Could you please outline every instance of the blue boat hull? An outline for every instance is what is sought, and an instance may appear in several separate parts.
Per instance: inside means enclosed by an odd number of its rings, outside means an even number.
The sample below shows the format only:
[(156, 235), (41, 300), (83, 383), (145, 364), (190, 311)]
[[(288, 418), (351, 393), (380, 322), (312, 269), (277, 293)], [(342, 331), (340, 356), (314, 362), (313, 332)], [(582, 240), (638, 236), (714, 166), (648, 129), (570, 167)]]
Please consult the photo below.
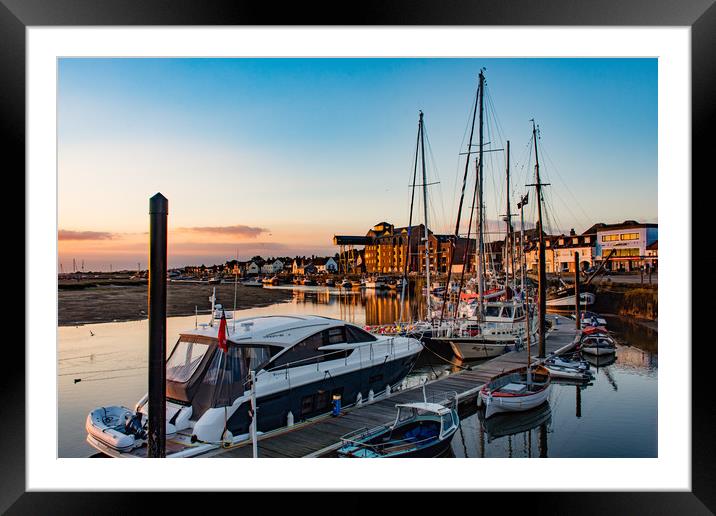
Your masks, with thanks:
[[(411, 370), (419, 354), (417, 353), (412, 356), (378, 365), (366, 369), (332, 377), (328, 374), (323, 380), (304, 385), (293, 387), (284, 391), (257, 399), (258, 413), (257, 431), (265, 432), (286, 426), (288, 411), (292, 413), (296, 422), (330, 412), (332, 408), (332, 396), (340, 393), (343, 406), (353, 404), (356, 400), (359, 392), (365, 401), (371, 389), (375, 395), (384, 391), (387, 384), (393, 386), (401, 381)], [(250, 419), (249, 415), (250, 403), (242, 404), (228, 420), (227, 427), (235, 435), (245, 434), (249, 432)]]

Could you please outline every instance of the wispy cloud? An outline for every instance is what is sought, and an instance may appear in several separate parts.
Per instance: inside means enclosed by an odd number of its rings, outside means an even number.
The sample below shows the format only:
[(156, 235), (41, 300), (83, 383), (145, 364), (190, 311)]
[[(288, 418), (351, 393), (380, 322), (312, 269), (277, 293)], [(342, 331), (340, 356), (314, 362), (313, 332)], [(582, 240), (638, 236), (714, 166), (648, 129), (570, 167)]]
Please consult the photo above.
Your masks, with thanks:
[(77, 231), (60, 229), (58, 232), (58, 240), (92, 241), (97, 240), (110, 240), (116, 237), (116, 234), (108, 232), (86, 231)]
[(258, 227), (254, 227), (243, 225), (233, 225), (231, 226), (213, 226), (177, 228), (177, 231), (196, 233), (205, 233), (227, 235), (235, 237), (256, 238), (263, 233), (268, 233), (269, 229)]

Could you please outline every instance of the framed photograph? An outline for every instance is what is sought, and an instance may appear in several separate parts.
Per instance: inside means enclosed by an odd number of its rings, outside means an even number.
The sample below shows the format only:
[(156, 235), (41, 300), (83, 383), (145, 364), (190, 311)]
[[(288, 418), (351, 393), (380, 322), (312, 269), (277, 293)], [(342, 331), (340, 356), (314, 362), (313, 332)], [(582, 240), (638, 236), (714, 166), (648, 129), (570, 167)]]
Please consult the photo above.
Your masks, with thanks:
[(691, 344), (691, 208), (692, 162), (704, 159), (715, 85), (716, 8), (709, 2), (663, 2), (645, 9), (633, 2), (600, 4), (555, 2), (546, 7), (465, 2), (445, 7), (420, 3), (362, 6), (355, 19), (340, 19), (318, 6), (282, 9), (234, 4), (114, 2), (110, 5), (1, 0), (2, 62), (7, 82), (0, 104), (11, 138), (6, 150), (26, 172), (26, 349), (11, 348), (5, 383), (2, 508), (12, 513), (87, 510), (100, 500), (130, 509), (131, 500), (117, 491), (479, 491), (530, 491), (515, 503), (569, 504), (577, 512), (713, 512), (713, 422), (708, 420), (710, 352)]

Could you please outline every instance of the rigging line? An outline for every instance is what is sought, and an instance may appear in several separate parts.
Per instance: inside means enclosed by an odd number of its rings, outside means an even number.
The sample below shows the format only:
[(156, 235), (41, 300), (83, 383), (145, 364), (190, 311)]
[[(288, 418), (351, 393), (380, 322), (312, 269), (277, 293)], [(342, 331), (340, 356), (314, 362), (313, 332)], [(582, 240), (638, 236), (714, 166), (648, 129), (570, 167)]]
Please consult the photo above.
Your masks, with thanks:
[[(474, 104), (472, 106), (472, 120), (470, 126), (470, 132), (467, 150), (468, 152), (465, 158), (465, 166), (461, 193), (457, 213), (454, 237), (452, 244), (452, 250), (454, 251), (456, 240), (459, 234), (460, 221), (462, 213), (465, 189), (467, 181), (470, 164), (471, 151), (476, 119), (479, 97), (484, 94), (484, 77), (481, 72), (477, 90), (475, 96)], [(443, 297), (440, 314), (440, 324), (443, 321), (445, 308), (447, 304), (447, 294), (450, 288), (446, 288)], [(452, 273), (452, 267), (454, 252), (451, 252), (451, 257), (449, 262), (446, 285), (449, 286)]]
[[(437, 167), (437, 161), (434, 156), (431, 145), (428, 131), (424, 128), (424, 132), (428, 150), (429, 162), (434, 173), (433, 175), (436, 180), (440, 179)], [(437, 214), (437, 206), (434, 200), (435, 196), (431, 196), (430, 202), (433, 206), (434, 213), (433, 214), (434, 220), (440, 220), (442, 221), (440, 226), (441, 230), (440, 232), (444, 234), (444, 226), (446, 218), (444, 202), (440, 202), (439, 206), (441, 213), (441, 217), (438, 219)], [(443, 192), (439, 181), (437, 184), (438, 195), (441, 201), (444, 201)]]
[(572, 217), (575, 220), (579, 220), (578, 218), (570, 208), (568, 203), (560, 196), (558, 191), (555, 189), (553, 189), (552, 194), (556, 196), (561, 202)]
[(551, 155), (544, 149), (544, 145), (540, 143), (539, 147), (541, 151), (557, 174), (558, 178), (574, 201), (577, 206), (585, 217), (585, 219), (587, 222), (587, 227), (589, 226), (590, 218), (579, 202), (574, 194), (560, 173), (551, 157)]
[(502, 129), (502, 125), (500, 122), (491, 92), (490, 88), (486, 86), (486, 92), (488, 104), (488, 110), (492, 115), (492, 120), (494, 121), (498, 136), (501, 147), (504, 147), (504, 132)]

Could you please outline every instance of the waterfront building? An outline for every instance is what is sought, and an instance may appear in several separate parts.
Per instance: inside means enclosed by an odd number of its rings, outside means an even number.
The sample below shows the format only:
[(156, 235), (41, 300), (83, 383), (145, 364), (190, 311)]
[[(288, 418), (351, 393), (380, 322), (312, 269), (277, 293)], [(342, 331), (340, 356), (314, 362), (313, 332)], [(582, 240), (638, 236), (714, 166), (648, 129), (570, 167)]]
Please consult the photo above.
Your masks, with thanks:
[[(424, 273), (425, 267), (425, 262), (424, 258), (425, 246), (422, 240), (426, 233), (424, 224), (415, 225), (410, 227), (397, 227), (387, 222), (380, 222), (372, 227), (364, 237), (338, 235), (334, 236), (334, 244), (341, 246), (365, 245), (362, 254), (358, 253), (359, 264), (368, 274), (401, 274), (405, 269), (407, 261), (407, 271)], [(430, 268), (433, 273), (446, 273), (449, 265), (452, 251), (452, 235), (438, 235), (427, 229)], [(456, 256), (455, 264), (461, 264), (467, 239), (459, 238), (455, 248)], [(474, 250), (474, 239), (470, 239)], [(340, 253), (347, 253), (343, 249)]]
[[(558, 274), (571, 272), (575, 273), (574, 256), (577, 251), (580, 257), (580, 270), (586, 270), (595, 265), (596, 232), (594, 226), (579, 235), (572, 229), (568, 235), (542, 235), (545, 243), (545, 260), (546, 272)], [(526, 231), (526, 270), (536, 273), (538, 269), (538, 256), (539, 252), (538, 235), (537, 230), (532, 230), (528, 239)]]
[(646, 257), (645, 261), (647, 266), (656, 271), (658, 264), (658, 240), (655, 240), (653, 243), (648, 245), (646, 249)]
[(657, 261), (648, 252), (648, 247), (658, 242), (658, 224), (652, 223), (640, 223), (631, 219), (618, 224), (595, 224), (597, 240), (595, 250), (595, 257), (596, 261), (602, 261), (611, 256), (605, 267), (612, 271), (628, 271), (637, 270), (648, 263)]

